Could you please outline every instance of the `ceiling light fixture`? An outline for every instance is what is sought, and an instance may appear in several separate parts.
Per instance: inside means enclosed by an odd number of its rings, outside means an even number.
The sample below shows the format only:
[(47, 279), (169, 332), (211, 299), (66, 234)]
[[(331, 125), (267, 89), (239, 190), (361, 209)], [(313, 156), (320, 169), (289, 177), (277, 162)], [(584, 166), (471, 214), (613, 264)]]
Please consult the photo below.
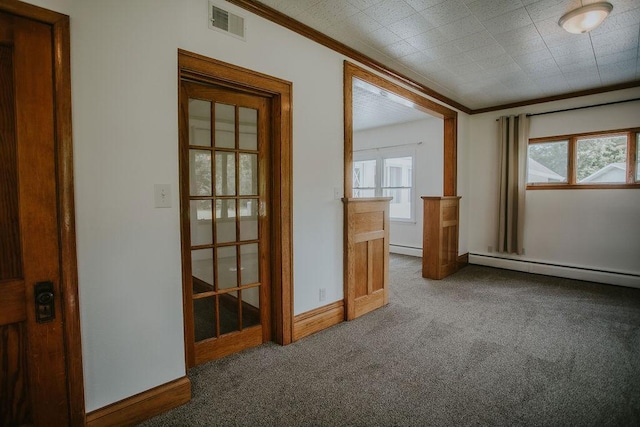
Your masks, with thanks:
[(601, 24), (609, 14), (613, 8), (613, 5), (607, 2), (598, 2), (572, 10), (561, 17), (558, 24), (567, 31), (571, 33), (578, 34), (585, 33), (592, 30)]

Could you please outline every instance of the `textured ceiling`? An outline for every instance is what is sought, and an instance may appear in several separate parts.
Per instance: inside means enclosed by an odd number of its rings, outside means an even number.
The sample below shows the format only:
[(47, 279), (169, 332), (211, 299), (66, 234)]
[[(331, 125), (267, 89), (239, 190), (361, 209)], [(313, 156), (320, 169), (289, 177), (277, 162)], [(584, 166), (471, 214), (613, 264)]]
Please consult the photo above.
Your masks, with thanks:
[(428, 114), (412, 107), (410, 102), (406, 101), (395, 95), (384, 91), (374, 86), (356, 79), (353, 88), (353, 130), (356, 131), (431, 118), (436, 119)]
[(602, 25), (589, 33), (577, 35), (568, 33), (558, 26), (558, 19), (570, 10), (599, 0), (262, 0), (261, 2), (335, 39), (471, 109), (477, 109), (603, 87), (640, 80), (640, 0), (609, 0), (614, 10)]

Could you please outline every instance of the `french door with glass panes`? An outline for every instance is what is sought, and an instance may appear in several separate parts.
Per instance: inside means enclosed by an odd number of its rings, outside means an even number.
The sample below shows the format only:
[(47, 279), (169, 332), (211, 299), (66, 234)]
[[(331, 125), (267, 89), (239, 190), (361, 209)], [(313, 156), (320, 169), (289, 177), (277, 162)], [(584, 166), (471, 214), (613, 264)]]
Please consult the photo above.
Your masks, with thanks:
[(185, 333), (188, 366), (192, 366), (258, 345), (270, 339), (269, 240), (269, 181), (269, 99), (221, 88), (183, 81), (181, 85), (181, 188)]

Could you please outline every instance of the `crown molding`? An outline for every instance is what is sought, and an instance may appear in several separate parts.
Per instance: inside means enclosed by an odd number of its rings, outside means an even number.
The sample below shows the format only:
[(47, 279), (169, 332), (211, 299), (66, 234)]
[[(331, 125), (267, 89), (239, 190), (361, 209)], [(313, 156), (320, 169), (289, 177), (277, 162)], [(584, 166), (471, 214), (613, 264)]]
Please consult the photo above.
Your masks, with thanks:
[(471, 115), (536, 104), (608, 92), (640, 86), (640, 80), (591, 89), (584, 90), (555, 95), (476, 109), (472, 109), (447, 97), (419, 82), (336, 40), (266, 5), (254, 0), (225, 0), (228, 2), (275, 23), (333, 50), (374, 70), (407, 85), (425, 95), (440, 101), (454, 108)]
[(640, 86), (640, 80), (636, 80), (634, 81), (597, 88), (578, 91), (562, 94), (546, 97), (539, 98), (517, 102), (499, 105), (472, 110), (471, 114), (477, 114), (524, 106), (573, 98), (626, 89)]
[(431, 97), (468, 114), (472, 113), (471, 109), (445, 96), (423, 84), (403, 74), (398, 72), (342, 43), (270, 7), (258, 2), (251, 0), (226, 0), (226, 1), (264, 18), (286, 28), (352, 59), (376, 71), (403, 83), (417, 90), (423, 94)]

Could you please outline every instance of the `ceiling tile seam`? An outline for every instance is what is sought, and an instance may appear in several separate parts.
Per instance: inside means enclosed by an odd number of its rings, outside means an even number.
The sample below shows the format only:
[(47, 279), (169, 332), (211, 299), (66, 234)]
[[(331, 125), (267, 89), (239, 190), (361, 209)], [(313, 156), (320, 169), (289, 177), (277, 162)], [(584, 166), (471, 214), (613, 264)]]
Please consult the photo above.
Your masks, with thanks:
[(598, 73), (599, 78), (601, 86), (603, 83), (603, 79), (601, 74), (600, 65), (598, 62), (598, 58), (596, 54), (595, 55), (595, 50), (591, 33), (589, 32), (588, 34), (591, 47), (591, 50), (594, 56), (596, 64), (596, 69)]
[[(549, 47), (545, 38), (540, 32), (540, 30), (536, 22), (531, 16), (530, 12), (527, 7), (527, 5), (524, 5), (525, 10), (527, 13), (533, 24), (536, 29), (536, 31), (540, 37), (547, 50), (551, 53), (551, 57), (556, 65), (560, 71), (566, 83), (566, 78), (565, 73), (558, 63), (556, 58), (551, 51), (550, 47)], [(593, 50), (593, 44), (591, 44), (592, 52)], [(594, 56), (595, 58), (595, 54), (594, 52)]]
[[(489, 31), (485, 24), (486, 23), (481, 20), (477, 20), (482, 26), (486, 32), (490, 35), (494, 42), (499, 45), (502, 46), (495, 38), (494, 34)], [(511, 54), (508, 54), (509, 56), (514, 62), (520, 71), (527, 75), (528, 78), (528, 73), (525, 72), (518, 63), (514, 60)], [(503, 88), (503, 90), (507, 91), (511, 90), (509, 88), (505, 86), (501, 81), (500, 84)], [(473, 60), (473, 63), (477, 65), (483, 70), (486, 70), (475, 60)], [(497, 17), (495, 17), (491, 19), (495, 19)], [(508, 11), (504, 14), (509, 13)], [(526, 11), (526, 6), (525, 9)], [(500, 16), (502, 15), (497, 15)]]

